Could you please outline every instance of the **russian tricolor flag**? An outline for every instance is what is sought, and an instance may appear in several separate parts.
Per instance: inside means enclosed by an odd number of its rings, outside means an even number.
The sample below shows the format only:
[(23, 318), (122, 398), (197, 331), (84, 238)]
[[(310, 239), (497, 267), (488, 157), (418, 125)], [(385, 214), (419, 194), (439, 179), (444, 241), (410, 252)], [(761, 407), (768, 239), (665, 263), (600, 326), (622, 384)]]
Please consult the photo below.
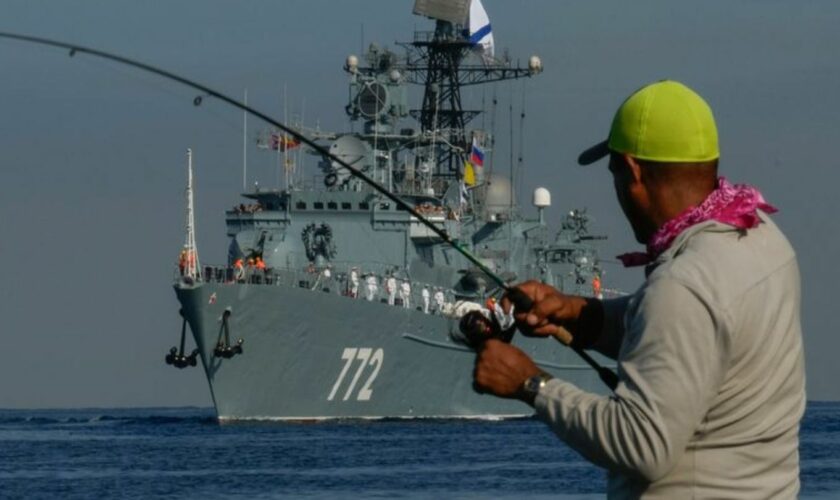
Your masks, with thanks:
[(474, 166), (481, 167), (483, 166), (484, 159), (484, 155), (483, 151), (479, 148), (474, 139), (471, 147), (470, 164), (471, 162)]

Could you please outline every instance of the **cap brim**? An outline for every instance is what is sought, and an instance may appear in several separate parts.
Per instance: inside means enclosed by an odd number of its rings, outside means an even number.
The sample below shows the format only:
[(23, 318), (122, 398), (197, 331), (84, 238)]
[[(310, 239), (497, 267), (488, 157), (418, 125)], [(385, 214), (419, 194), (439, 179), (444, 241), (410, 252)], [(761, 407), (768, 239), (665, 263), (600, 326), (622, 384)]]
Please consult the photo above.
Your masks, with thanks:
[(598, 161), (610, 154), (610, 151), (608, 147), (608, 141), (605, 140), (589, 148), (581, 153), (578, 158), (579, 165), (589, 165)]

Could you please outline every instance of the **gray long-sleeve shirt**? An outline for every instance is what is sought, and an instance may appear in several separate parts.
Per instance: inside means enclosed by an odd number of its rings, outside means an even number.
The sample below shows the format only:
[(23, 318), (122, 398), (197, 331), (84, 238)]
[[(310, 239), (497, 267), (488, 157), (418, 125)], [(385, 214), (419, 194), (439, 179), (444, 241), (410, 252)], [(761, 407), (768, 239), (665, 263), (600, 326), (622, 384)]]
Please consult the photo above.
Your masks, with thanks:
[(659, 259), (644, 285), (632, 296), (605, 302), (605, 324), (599, 351), (617, 358), (620, 383), (613, 396), (602, 396), (585, 392), (563, 380), (550, 380), (535, 399), (536, 411), (566, 443), (609, 472), (609, 498), (795, 498), (799, 489), (798, 430), (805, 403), (803, 354), (801, 337), (799, 272), (794, 252), (780, 230), (762, 213), (763, 224), (745, 232), (710, 220), (685, 230)]

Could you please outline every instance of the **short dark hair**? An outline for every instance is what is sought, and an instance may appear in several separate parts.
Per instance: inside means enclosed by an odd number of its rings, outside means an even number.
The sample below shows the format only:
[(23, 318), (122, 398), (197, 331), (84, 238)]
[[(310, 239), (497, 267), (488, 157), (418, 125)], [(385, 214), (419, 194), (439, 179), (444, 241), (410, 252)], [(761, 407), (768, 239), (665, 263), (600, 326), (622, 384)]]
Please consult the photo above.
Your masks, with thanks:
[[(642, 167), (645, 177), (654, 184), (674, 184), (687, 182), (693, 185), (716, 184), (718, 165), (718, 159), (701, 162), (665, 162), (637, 159), (636, 162)], [(626, 165), (623, 153), (610, 152), (610, 164)]]
[(718, 167), (718, 159), (700, 162), (663, 162), (637, 159), (637, 162), (645, 169), (645, 173), (649, 176), (656, 182), (671, 182), (689, 179), (706, 178), (711, 178), (716, 179)]

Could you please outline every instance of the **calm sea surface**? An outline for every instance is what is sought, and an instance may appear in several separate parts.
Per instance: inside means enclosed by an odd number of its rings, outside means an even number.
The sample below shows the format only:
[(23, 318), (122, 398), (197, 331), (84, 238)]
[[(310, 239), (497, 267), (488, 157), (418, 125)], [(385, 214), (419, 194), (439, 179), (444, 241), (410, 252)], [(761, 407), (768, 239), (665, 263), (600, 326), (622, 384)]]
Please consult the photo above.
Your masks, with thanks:
[[(216, 425), (210, 409), (183, 409), (0, 410), (0, 498), (350, 498), (597, 498), (603, 496), (605, 481), (603, 471), (588, 464), (554, 437), (541, 422), (529, 419), (497, 422), (465, 421), (408, 421)], [(802, 498), (840, 498), (840, 403), (809, 403), (801, 431)]]

